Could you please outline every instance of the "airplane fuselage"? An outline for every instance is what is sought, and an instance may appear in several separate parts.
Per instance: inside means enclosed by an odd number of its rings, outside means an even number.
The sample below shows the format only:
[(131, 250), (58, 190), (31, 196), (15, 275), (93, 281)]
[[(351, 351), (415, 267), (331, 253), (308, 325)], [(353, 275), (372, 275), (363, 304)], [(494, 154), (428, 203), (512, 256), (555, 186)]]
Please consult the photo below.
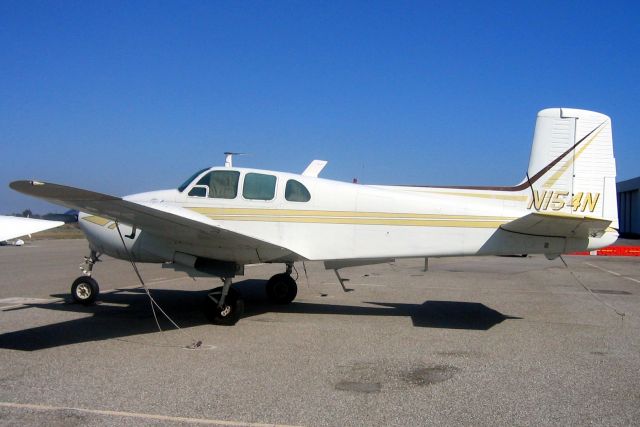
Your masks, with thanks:
[[(149, 206), (161, 204), (185, 209), (212, 225), (263, 241), (290, 250), (281, 252), (234, 244), (209, 236), (203, 236), (195, 246), (192, 239), (188, 243), (136, 230), (121, 222), (120, 228), (129, 249), (137, 260), (148, 262), (173, 262), (177, 253), (242, 264), (307, 260), (336, 260), (444, 256), (531, 254), (540, 253), (551, 255), (599, 248), (613, 243), (617, 237), (615, 230), (609, 229), (603, 234), (586, 238), (528, 235), (504, 230), (503, 225), (545, 207), (549, 213), (571, 211), (573, 207), (566, 195), (532, 193), (530, 188), (518, 191), (502, 190), (423, 187), (399, 187), (360, 185), (279, 172), (239, 168), (213, 168), (203, 172), (201, 177), (214, 171), (238, 172), (236, 195), (223, 194), (218, 198), (198, 187), (198, 178), (181, 190), (166, 190), (131, 195), (123, 199)], [(94, 249), (119, 258), (127, 258), (113, 221), (93, 215), (80, 214), (80, 224)], [(246, 191), (250, 178), (271, 176), (276, 183), (271, 199)], [(307, 190), (309, 197), (298, 197), (292, 201), (288, 191), (292, 180)], [(598, 195), (592, 194), (584, 209), (596, 208)]]

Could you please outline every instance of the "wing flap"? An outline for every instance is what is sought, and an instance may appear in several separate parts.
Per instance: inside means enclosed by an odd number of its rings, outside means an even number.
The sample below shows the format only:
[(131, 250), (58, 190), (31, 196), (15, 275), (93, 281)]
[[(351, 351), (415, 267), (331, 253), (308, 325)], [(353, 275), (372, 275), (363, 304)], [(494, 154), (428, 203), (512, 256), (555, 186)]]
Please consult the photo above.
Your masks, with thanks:
[(184, 208), (161, 203), (141, 203), (125, 200), (121, 198), (91, 191), (57, 184), (34, 181), (15, 181), (10, 184), (11, 188), (22, 193), (49, 201), (53, 203), (133, 226), (157, 236), (195, 245), (202, 245), (202, 239), (214, 239), (217, 247), (232, 250), (239, 247), (248, 248), (256, 251), (264, 262), (288, 257), (293, 251), (262, 239), (226, 229), (206, 216)]
[(587, 238), (601, 236), (611, 224), (611, 220), (583, 216), (534, 212), (510, 222), (502, 225), (501, 228), (507, 231), (538, 236), (565, 237)]

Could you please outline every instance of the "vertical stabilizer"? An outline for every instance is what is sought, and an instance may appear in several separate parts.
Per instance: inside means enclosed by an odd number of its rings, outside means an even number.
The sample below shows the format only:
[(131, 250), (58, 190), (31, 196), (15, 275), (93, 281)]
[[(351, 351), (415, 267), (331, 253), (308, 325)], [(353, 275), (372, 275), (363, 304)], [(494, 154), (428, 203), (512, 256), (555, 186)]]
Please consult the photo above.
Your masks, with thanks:
[(544, 109), (538, 113), (527, 177), (531, 185), (527, 208), (532, 211), (579, 215), (602, 218), (612, 221), (611, 227), (617, 228), (617, 210), (615, 180), (616, 170), (612, 144), (611, 119), (604, 114), (583, 110), (563, 108)]

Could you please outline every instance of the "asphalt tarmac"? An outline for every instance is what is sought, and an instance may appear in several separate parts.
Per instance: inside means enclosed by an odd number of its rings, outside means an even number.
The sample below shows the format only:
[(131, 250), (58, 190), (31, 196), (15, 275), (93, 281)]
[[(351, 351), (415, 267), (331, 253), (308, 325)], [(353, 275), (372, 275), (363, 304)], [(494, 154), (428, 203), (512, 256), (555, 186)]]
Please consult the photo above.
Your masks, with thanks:
[[(246, 315), (233, 327), (210, 325), (201, 309), (206, 290), (220, 285), (218, 278), (194, 279), (155, 264), (139, 266), (158, 303), (183, 329), (177, 330), (162, 318), (163, 332), (158, 332), (147, 296), (137, 288), (137, 279), (128, 263), (106, 257), (93, 269), (102, 291), (99, 303), (89, 308), (69, 303), (68, 290), (88, 249), (85, 240), (30, 241), (23, 247), (0, 247), (0, 425), (305, 425), (312, 426), (429, 425), (638, 425), (640, 420), (640, 259), (568, 255), (566, 268), (561, 260), (548, 261), (544, 257), (510, 258), (492, 257), (431, 259), (426, 273), (421, 258), (340, 271), (352, 292), (343, 292), (332, 272), (315, 263), (297, 264), (299, 297), (287, 307), (268, 304), (263, 287), (269, 277), (284, 270), (282, 266), (250, 266), (234, 285), (246, 296)], [(196, 349), (186, 348), (198, 341), (203, 343)]]

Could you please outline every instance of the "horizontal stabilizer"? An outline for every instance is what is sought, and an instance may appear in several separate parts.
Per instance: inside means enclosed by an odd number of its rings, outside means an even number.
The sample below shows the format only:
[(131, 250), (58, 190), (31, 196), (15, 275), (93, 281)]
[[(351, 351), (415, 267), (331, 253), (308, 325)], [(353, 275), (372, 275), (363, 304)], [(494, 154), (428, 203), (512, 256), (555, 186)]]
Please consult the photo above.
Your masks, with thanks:
[(584, 238), (601, 236), (612, 222), (609, 220), (584, 216), (546, 213), (535, 212), (522, 217), (508, 223), (502, 225), (501, 228), (507, 231), (538, 236), (563, 237), (569, 237)]

